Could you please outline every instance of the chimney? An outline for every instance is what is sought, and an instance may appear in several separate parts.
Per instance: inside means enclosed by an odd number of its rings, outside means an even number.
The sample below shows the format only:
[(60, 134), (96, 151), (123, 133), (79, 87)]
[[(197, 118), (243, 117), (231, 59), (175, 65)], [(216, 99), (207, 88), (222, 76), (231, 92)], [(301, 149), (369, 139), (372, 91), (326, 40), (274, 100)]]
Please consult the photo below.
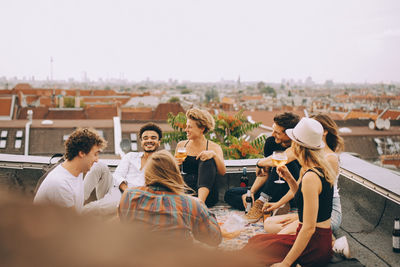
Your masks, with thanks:
[(75, 103), (75, 108), (79, 108), (80, 106), (80, 91), (78, 90), (76, 90)]

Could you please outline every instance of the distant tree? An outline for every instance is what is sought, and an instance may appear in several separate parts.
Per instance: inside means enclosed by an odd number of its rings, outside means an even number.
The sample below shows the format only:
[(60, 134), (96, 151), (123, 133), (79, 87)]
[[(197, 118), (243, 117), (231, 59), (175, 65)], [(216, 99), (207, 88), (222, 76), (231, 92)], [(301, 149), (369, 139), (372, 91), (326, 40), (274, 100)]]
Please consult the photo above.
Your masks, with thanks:
[(205, 92), (205, 99), (206, 103), (208, 103), (212, 101), (219, 101), (219, 96), (217, 91), (213, 88), (210, 89)]
[(172, 97), (167, 101), (170, 103), (179, 103), (180, 101), (181, 100), (177, 97)]
[(264, 94), (271, 95), (274, 97), (276, 97), (277, 93), (276, 93), (275, 89), (269, 86), (267, 86), (262, 88), (261, 87), (260, 92)]
[(289, 89), (288, 93), (288, 97), (291, 97), (292, 95), (292, 93)]
[(75, 98), (73, 97), (64, 97), (64, 107), (67, 108), (74, 108), (75, 106)]
[(183, 89), (182, 91), (181, 89), (181, 94), (189, 94), (193, 91), (192, 90), (188, 89)]
[(184, 90), (188, 88), (184, 85), (179, 85), (175, 87), (177, 88), (176, 89), (180, 90)]
[(148, 90), (147, 89), (147, 87), (143, 86), (140, 86), (138, 89), (142, 91)]
[(260, 91), (264, 88), (266, 87), (264, 82), (260, 81), (261, 82), (257, 83), (257, 89)]

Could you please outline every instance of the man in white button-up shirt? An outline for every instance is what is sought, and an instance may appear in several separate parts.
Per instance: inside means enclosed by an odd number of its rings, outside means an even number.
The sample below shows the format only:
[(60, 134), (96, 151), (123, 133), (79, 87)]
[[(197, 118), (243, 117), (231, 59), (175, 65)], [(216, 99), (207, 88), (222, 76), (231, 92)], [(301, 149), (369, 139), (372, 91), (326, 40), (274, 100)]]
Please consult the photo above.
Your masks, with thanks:
[(144, 152), (131, 152), (126, 154), (121, 160), (113, 175), (109, 171), (108, 166), (103, 163), (99, 162), (88, 172), (84, 180), (85, 201), (87, 200), (95, 187), (96, 189), (96, 196), (98, 200), (91, 202), (84, 206), (83, 213), (89, 213), (93, 214), (106, 215), (115, 213), (123, 191), (127, 188), (131, 187), (144, 186), (144, 167), (146, 162), (150, 155), (158, 149), (161, 143), (162, 133), (161, 129), (153, 123), (147, 123), (139, 130), (139, 137), (143, 151)]

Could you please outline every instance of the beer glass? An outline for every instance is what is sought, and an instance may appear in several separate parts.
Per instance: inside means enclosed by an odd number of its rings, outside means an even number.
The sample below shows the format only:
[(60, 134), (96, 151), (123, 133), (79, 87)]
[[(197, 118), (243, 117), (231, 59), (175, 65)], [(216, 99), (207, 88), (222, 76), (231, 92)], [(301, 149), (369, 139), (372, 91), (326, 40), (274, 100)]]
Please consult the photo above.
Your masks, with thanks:
[[(272, 155), (272, 161), (274, 165), (274, 166), (278, 167), (282, 166), (286, 164), (288, 159), (287, 160), (287, 156), (285, 152), (286, 151), (274, 151)], [(279, 179), (274, 181), (276, 183), (280, 184), (285, 183), (285, 181), (280, 179), (282, 178), (279, 175)]]

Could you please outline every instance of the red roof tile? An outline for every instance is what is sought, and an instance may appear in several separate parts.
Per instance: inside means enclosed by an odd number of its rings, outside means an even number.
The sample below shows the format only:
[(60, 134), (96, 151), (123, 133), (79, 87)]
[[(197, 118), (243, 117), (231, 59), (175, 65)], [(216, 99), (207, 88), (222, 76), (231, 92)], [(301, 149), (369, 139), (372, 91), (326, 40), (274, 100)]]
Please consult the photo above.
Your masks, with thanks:
[[(264, 125), (266, 126), (270, 126), (274, 123), (273, 118), (278, 114), (282, 113), (284, 111), (280, 110), (272, 111), (259, 110), (257, 111), (244, 111), (244, 116), (251, 116), (252, 120), (256, 122), (260, 122)], [(304, 115), (303, 111), (299, 111), (295, 110), (296, 111), (289, 111), (292, 112), (300, 116), (300, 117), (304, 117)], [(230, 112), (225, 112), (229, 115), (233, 115), (237, 113), (238, 112), (228, 111)]]
[(17, 84), (14, 88), (14, 89), (19, 90), (32, 89), (31, 85), (28, 83), (21, 83)]
[(111, 119), (116, 116), (117, 116), (117, 108), (114, 106), (107, 106), (105, 107), (90, 107), (85, 109), (85, 114), (87, 115), (87, 119)]
[(12, 103), (12, 97), (0, 97), (0, 116), (11, 116), (10, 112)]
[(396, 120), (400, 120), (400, 110), (389, 110), (391, 109), (388, 110), (382, 114), (381, 118), (384, 119)]
[(346, 115), (344, 119), (369, 119), (376, 120), (378, 116), (376, 113), (370, 113), (359, 111), (352, 110)]
[(180, 112), (185, 112), (181, 105), (178, 103), (160, 103), (154, 112), (153, 119), (156, 120), (162, 121), (167, 119), (168, 118), (167, 114), (170, 112), (175, 115), (179, 113)]
[(25, 107), (20, 109), (18, 113), (17, 118), (18, 119), (26, 120), (27, 118), (27, 112), (28, 110), (32, 110), (33, 112), (33, 119), (38, 119), (40, 120), (45, 119), (49, 111), (49, 108), (47, 107)]
[(79, 110), (57, 109), (51, 109), (45, 117), (41, 119), (60, 120), (82, 120), (87, 119), (87, 117), (83, 109)]
[(239, 99), (242, 101), (252, 101), (257, 100), (255, 101), (260, 101), (264, 98), (262, 97), (264, 96), (258, 95), (254, 96), (243, 96)]

